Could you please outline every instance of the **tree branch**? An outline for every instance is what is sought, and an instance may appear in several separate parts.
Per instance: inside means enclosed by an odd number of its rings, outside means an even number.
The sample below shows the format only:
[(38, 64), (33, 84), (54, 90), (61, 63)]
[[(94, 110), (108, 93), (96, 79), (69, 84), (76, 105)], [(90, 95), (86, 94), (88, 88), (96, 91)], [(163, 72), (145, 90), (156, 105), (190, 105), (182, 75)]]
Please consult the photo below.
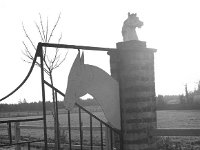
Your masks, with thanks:
[(27, 46), (23, 41), (23, 44), (25, 48), (25, 54), (24, 52), (22, 53), (30, 59), (33, 60), (34, 59), (33, 55), (31, 55), (30, 51), (29, 51)]
[(55, 69), (59, 67), (65, 60), (68, 53), (69, 52), (67, 52), (62, 60), (58, 63), (58, 60), (57, 62), (54, 66), (53, 69)]
[(41, 32), (39, 27), (37, 23), (35, 21), (35, 24), (37, 28), (41, 38), (42, 42), (44, 42), (44, 39)]
[(40, 20), (40, 24), (41, 26), (44, 39), (45, 39), (45, 33), (42, 20), (41, 14), (39, 12)]
[(51, 38), (53, 35), (53, 33), (58, 24), (58, 23), (60, 19), (61, 13), (60, 13), (56, 22), (52, 30), (51, 29), (51, 33), (49, 37), (47, 42), (49, 43)]
[[(59, 50), (57, 47), (55, 53), (52, 58), (52, 60), (47, 54), (47, 49), (45, 46), (44, 50), (43, 57), (45, 67), (44, 68), (45, 73), (50, 76), (50, 73), (52, 73), (52, 71), (60, 66), (64, 61), (65, 60), (68, 53), (69, 52), (67, 52), (62, 60), (60, 59), (61, 57), (59, 54)], [(51, 38), (52, 37), (55, 30), (57, 26), (61, 16), (61, 13), (60, 13), (55, 24), (54, 25), (49, 35), (49, 21), (47, 16), (46, 29), (44, 29), (44, 26), (41, 14), (39, 14), (40, 19), (40, 23), (39, 25), (36, 21), (35, 24), (35, 25), (38, 31), (42, 42), (50, 42)], [(23, 40), (23, 44), (25, 48), (24, 52), (23, 50), (23, 55), (25, 55), (28, 59), (33, 60), (33, 56), (29, 50), (28, 47), (24, 41)], [(31, 44), (34, 49), (37, 50), (36, 46), (33, 43), (33, 42), (27, 32), (25, 28), (23, 22), (22, 24), (23, 30), (26, 36), (26, 37)], [(61, 34), (58, 40), (58, 44), (59, 44), (62, 38), (62, 34)], [(38, 67), (42, 67), (41, 66), (39, 62), (36, 62), (36, 64)], [(24, 59), (25, 62), (30, 63), (32, 62)]]
[(37, 50), (36, 46), (35, 46), (27, 33), (23, 24), (22, 22), (22, 26), (25, 34), (29, 41), (32, 45), (35, 50)]
[[(60, 49), (56, 48), (56, 52), (52, 61), (53, 64), (55, 61), (56, 61), (59, 50)], [(59, 40), (58, 39), (58, 44), (59, 44), (62, 38), (62, 34), (61, 33)]]
[(45, 42), (47, 42), (48, 34), (48, 27), (49, 29), (48, 24), (48, 16), (47, 18), (46, 31), (46, 35)]

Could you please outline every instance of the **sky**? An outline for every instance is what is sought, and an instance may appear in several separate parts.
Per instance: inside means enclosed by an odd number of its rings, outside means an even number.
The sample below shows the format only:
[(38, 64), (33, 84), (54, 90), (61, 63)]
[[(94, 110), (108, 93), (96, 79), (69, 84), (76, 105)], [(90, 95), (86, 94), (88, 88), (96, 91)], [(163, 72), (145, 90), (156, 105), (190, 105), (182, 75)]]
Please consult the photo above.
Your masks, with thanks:
[[(53, 43), (57, 42), (58, 37), (62, 32), (62, 38), (61, 43), (65, 44), (91, 46), (116, 48), (116, 43), (122, 41), (121, 29), (124, 21), (127, 17), (128, 12), (136, 13), (140, 19), (144, 24), (137, 32), (140, 41), (146, 41), (147, 47), (157, 49), (155, 56), (155, 75), (156, 95), (160, 94), (165, 95), (184, 94), (184, 85), (188, 84), (188, 90), (192, 91), (197, 87), (197, 83), (200, 79), (200, 47), (199, 43), (200, 37), (200, 17), (199, 0), (108, 0), (58, 0), (54, 1), (50, 0), (28, 0), (30, 1), (22, 0), (15, 1), (13, 0), (0, 0), (0, 16), (1, 20), (0, 29), (1, 52), (0, 57), (0, 64), (1, 68), (0, 79), (0, 99), (14, 89), (25, 77), (31, 65), (24, 62), (25, 56), (21, 53), (24, 49), (22, 41), (28, 42), (23, 31), (22, 22), (35, 44), (40, 41), (34, 22), (39, 22), (39, 12), (45, 23), (48, 16), (49, 26), (53, 26), (60, 12), (61, 18), (52, 40)], [(24, 86), (17, 93), (0, 103), (16, 103), (25, 98), (28, 102), (41, 100), (41, 90), (40, 71), (36, 66), (30, 78)], [(76, 55), (76, 51), (68, 50), (66, 61), (59, 69), (55, 71), (55, 85), (64, 92), (67, 85), (67, 74), (69, 71), (69, 67)], [(85, 63), (96, 65), (109, 73), (109, 58), (106, 53), (89, 52), (85, 54)]]

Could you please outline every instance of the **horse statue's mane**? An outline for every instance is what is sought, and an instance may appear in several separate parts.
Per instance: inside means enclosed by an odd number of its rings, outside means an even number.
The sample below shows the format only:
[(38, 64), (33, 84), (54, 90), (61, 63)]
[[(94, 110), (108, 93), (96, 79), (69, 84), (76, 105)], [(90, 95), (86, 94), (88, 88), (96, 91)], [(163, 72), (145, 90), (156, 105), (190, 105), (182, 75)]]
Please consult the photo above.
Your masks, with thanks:
[(140, 28), (143, 24), (143, 22), (138, 19), (140, 18), (138, 18), (136, 13), (134, 14), (133, 12), (132, 14), (128, 13), (128, 17), (124, 22), (122, 29), (123, 42), (124, 41), (138, 40), (138, 38), (137, 34), (135, 30), (136, 27)]

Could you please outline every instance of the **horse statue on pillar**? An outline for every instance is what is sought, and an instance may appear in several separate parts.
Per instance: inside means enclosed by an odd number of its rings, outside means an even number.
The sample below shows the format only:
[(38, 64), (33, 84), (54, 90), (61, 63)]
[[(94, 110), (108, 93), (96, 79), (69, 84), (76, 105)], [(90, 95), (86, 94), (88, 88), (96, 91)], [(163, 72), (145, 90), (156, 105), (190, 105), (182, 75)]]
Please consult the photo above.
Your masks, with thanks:
[(138, 38), (137, 34), (135, 30), (136, 27), (140, 28), (143, 24), (143, 22), (139, 20), (139, 17), (138, 19), (136, 12), (134, 15), (134, 13), (132, 14), (128, 13), (128, 17), (124, 22), (122, 29), (123, 42), (124, 41), (138, 40)]

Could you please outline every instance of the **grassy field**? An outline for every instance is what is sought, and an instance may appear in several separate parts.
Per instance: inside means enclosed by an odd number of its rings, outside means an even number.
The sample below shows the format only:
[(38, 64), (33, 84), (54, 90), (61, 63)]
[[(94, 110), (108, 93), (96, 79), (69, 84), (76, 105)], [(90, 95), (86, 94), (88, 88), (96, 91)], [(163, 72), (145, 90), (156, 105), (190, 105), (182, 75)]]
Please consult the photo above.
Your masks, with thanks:
[(169, 111), (158, 111), (157, 114), (157, 127), (160, 128), (200, 128), (200, 110), (171, 110)]
[[(43, 138), (43, 130), (37, 129), (21, 129), (20, 132), (21, 132), (21, 136), (28, 138), (44, 139)], [(59, 118), (60, 127), (68, 127), (68, 119), (67, 114), (61, 114), (60, 113)], [(71, 116), (71, 126), (74, 127), (79, 127), (79, 117), (78, 113), (72, 113)], [(73, 144), (79, 144), (80, 133), (79, 130), (73, 130), (72, 137)], [(81, 114), (82, 122), (82, 126), (85, 127), (89, 127), (89, 115), (85, 113), (83, 113)], [(93, 138), (95, 145), (99, 145), (100, 143), (100, 130), (98, 130), (94, 130), (93, 133)], [(62, 130), (60, 131), (61, 137), (61, 141), (64, 143), (68, 143), (68, 130)], [(89, 138), (90, 134), (89, 130), (85, 130), (84, 132), (83, 130), (83, 143), (86, 145), (90, 144), (89, 143)], [(43, 122), (41, 121), (34, 121), (30, 122), (23, 122), (19, 124), (22, 125), (41, 126), (42, 126)], [(54, 121), (54, 119), (52, 115), (47, 115), (47, 127), (53, 127)], [(53, 141), (51, 140), (54, 139), (54, 131), (52, 130), (48, 130), (47, 132), (49, 140), (49, 141)], [(96, 116), (104, 121), (106, 121), (105, 117), (104, 117), (103, 113), (97, 112), (93, 114), (96, 115)], [(93, 118), (92, 125), (94, 127), (99, 127), (99, 129), (100, 129), (100, 123), (94, 119)], [(7, 135), (7, 131), (6, 129), (2, 130), (1, 128), (0, 132), (0, 136), (3, 135)], [(14, 119), (24, 119), (28, 117), (14, 117), (16, 118), (11, 118)], [(37, 118), (42, 116), (31, 116), (27, 118)], [(9, 118), (0, 118), (0, 120), (6, 120)], [(105, 132), (104, 133), (103, 132), (104, 136), (105, 137)], [(104, 142), (105, 140), (106, 139), (104, 137)], [(13, 133), (14, 135), (14, 130)]]
[[(172, 110), (168, 111), (157, 111), (157, 127), (160, 128), (200, 128), (200, 111), (196, 110), (182, 110), (174, 111), (176, 110)], [(188, 147), (188, 145), (193, 146), (200, 145), (200, 138), (198, 137), (172, 137), (168, 138), (166, 137), (162, 137), (162, 141), (166, 143), (172, 143), (171, 145), (177, 145), (173, 143), (184, 143), (186, 145), (183, 147)], [(43, 130), (29, 129), (25, 129), (21, 130), (21, 135), (25, 137), (34, 138), (43, 138)], [(73, 118), (71, 122), (71, 126), (78, 127), (79, 125), (79, 121), (78, 114), (74, 113), (70, 115), (72, 119)], [(67, 114), (60, 114), (59, 117), (60, 126), (63, 127), (67, 127)], [(72, 138), (73, 140), (73, 144), (79, 144), (79, 130), (75, 130), (77, 131), (73, 131)], [(83, 126), (89, 126), (89, 117), (86, 113), (82, 113), (82, 120)], [(94, 135), (93, 139), (96, 140), (93, 142), (97, 145), (99, 144), (100, 136), (100, 132), (98, 131), (94, 131)], [(68, 132), (66, 131), (61, 131), (61, 137), (63, 142), (68, 143)], [(20, 123), (23, 125), (29, 125), (42, 126), (42, 121), (36, 121), (34, 122), (28, 122)], [(53, 124), (53, 116), (51, 115), (47, 115), (47, 126), (52, 128)], [(89, 131), (83, 131), (84, 138), (84, 144), (89, 144)], [(54, 132), (52, 130), (48, 130), (48, 136), (49, 140), (52, 140), (54, 136)], [(106, 121), (105, 117), (104, 117), (103, 113), (99, 112), (94, 113), (94, 114), (103, 120)], [(99, 122), (93, 120), (93, 126), (98, 127), (100, 126)], [(6, 130), (0, 130), (0, 135), (5, 135), (7, 134)], [(29, 118), (35, 118), (40, 117), (42, 116), (30, 116)], [(0, 120), (5, 120), (9, 118), (7, 118), (0, 118)], [(19, 117), (20, 119), (22, 118), (26, 118), (28, 117)], [(200, 149), (198, 146), (197, 149), (199, 148)]]
[[(158, 111), (157, 114), (157, 127), (160, 128), (199, 128), (200, 130), (200, 111), (198, 110), (171, 110), (169, 111)], [(163, 146), (164, 144), (165, 149), (174, 150), (200, 150), (200, 137), (193, 136), (191, 137), (161, 137), (160, 144), (161, 145)]]

